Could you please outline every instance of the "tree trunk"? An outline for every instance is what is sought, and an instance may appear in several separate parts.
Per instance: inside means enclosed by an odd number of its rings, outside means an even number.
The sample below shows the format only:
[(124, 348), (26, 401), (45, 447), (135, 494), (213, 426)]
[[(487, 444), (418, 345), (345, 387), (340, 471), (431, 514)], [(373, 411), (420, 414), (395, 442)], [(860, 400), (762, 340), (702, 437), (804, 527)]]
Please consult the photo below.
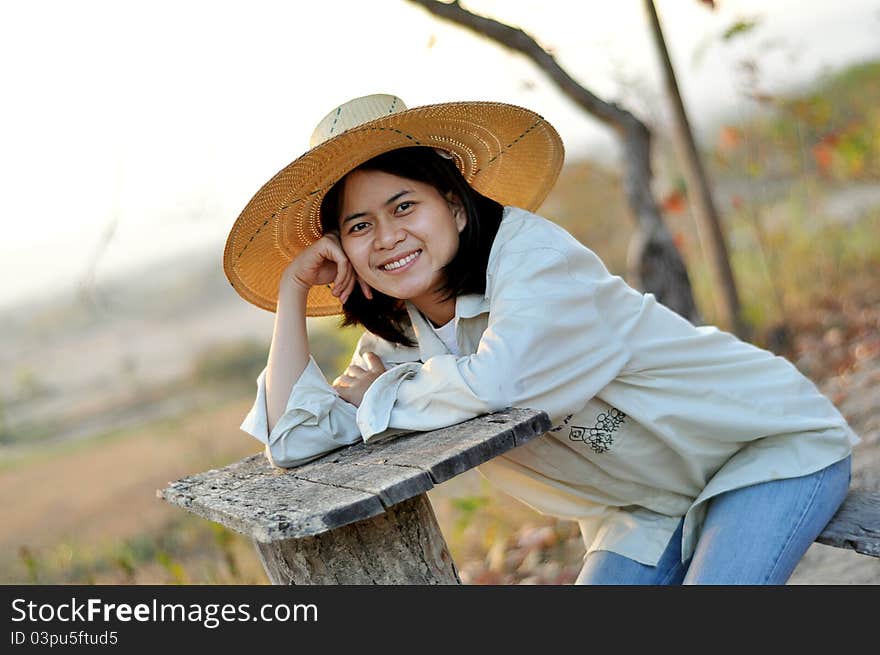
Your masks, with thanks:
[(689, 199), (696, 218), (697, 230), (702, 250), (708, 258), (715, 281), (715, 288), (720, 292), (714, 295), (722, 326), (744, 337), (745, 327), (741, 321), (739, 301), (735, 282), (729, 259), (725, 238), (711, 192), (707, 175), (700, 159), (655, 8), (653, 0), (644, 0), (655, 44), (662, 67), (665, 90), (672, 106), (674, 142), (682, 160)]

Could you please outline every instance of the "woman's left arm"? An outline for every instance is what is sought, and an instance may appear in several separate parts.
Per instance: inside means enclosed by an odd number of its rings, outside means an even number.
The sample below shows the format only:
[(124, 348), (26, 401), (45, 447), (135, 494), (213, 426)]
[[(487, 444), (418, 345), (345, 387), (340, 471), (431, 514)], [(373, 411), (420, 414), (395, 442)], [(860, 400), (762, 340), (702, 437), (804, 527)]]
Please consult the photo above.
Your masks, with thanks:
[(423, 364), (406, 364), (386, 372), (375, 381), (365, 395), (356, 415), (364, 439), (387, 429), (432, 430), (511, 406), (545, 410), (551, 419), (575, 412), (621, 372), (629, 358), (620, 319), (634, 313), (631, 309), (641, 305), (641, 296), (607, 271), (596, 255), (584, 248), (559, 248), (543, 247), (503, 253), (503, 261), (492, 274), (488, 325), (474, 354), (462, 357), (447, 355), (433, 357)]

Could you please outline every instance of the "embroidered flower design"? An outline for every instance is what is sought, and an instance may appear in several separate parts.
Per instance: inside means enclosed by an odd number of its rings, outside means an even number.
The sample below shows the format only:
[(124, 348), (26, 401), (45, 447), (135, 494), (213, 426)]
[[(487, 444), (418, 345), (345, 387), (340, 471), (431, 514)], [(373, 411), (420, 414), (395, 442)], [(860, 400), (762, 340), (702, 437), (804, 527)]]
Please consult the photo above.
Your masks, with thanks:
[(564, 426), (568, 424), (573, 416), (573, 414), (568, 414), (563, 420), (561, 424), (557, 426), (550, 429), (549, 432), (557, 432), (563, 429)]
[(582, 441), (591, 447), (595, 452), (600, 454), (608, 451), (614, 440), (613, 434), (625, 422), (626, 414), (612, 407), (607, 413), (601, 413), (597, 416), (595, 426), (588, 428), (574, 425), (570, 430), (569, 438), (574, 441)]

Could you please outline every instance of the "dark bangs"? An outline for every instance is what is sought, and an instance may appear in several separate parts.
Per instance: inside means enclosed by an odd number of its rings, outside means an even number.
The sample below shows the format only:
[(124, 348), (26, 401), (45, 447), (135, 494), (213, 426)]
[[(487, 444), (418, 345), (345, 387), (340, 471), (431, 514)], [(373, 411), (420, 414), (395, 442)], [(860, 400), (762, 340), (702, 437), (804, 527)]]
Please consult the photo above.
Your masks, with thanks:
[[(443, 269), (444, 283), (438, 290), (446, 300), (465, 294), (485, 294), (486, 272), (490, 250), (502, 218), (503, 205), (475, 191), (466, 181), (452, 160), (444, 158), (430, 147), (410, 147), (383, 153), (354, 169), (379, 171), (431, 185), (443, 195), (451, 191), (460, 199), (468, 220), (460, 235), (458, 252)], [(343, 308), (342, 326), (359, 325), (388, 341), (409, 346), (416, 345), (406, 334), (409, 322), (404, 302), (373, 289), (373, 300), (366, 299), (358, 284), (354, 288)], [(340, 192), (344, 182), (344, 177), (326, 195), (320, 208), (323, 232), (338, 231)]]

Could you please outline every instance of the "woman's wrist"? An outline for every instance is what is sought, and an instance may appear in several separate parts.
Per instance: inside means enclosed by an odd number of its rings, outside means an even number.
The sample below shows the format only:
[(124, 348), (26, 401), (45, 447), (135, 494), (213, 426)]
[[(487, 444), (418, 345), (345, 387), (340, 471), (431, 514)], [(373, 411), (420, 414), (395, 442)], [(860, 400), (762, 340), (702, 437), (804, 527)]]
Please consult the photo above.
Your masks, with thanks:
[(310, 288), (310, 286), (304, 284), (292, 276), (284, 275), (279, 283), (278, 298), (278, 302), (286, 304), (293, 303), (300, 305), (305, 306)]
[(282, 293), (288, 294), (295, 293), (299, 295), (307, 295), (311, 287), (312, 286), (299, 280), (293, 272), (289, 270), (285, 270), (282, 274), (279, 284), (279, 294)]

